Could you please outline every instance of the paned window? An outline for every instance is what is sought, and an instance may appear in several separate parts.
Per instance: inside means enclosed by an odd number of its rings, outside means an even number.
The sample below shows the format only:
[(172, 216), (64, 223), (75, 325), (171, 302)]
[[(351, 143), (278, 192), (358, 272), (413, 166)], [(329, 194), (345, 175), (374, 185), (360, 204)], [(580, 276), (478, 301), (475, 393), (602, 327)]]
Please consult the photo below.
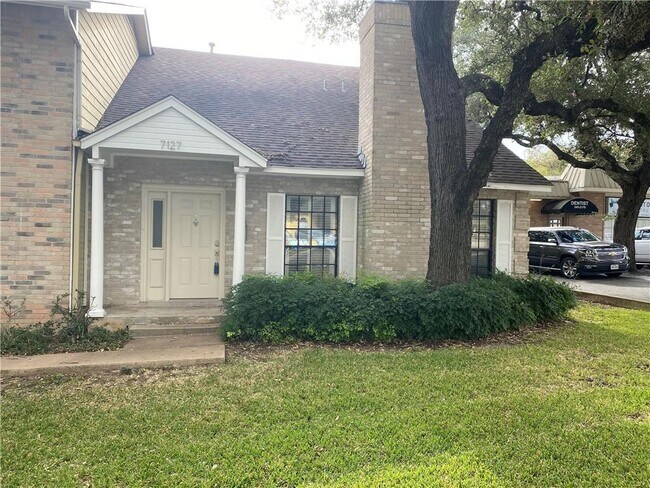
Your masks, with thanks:
[(284, 264), (285, 274), (297, 272), (311, 272), (317, 275), (336, 276), (337, 270), (339, 215), (339, 198), (335, 196), (320, 196), (286, 195), (285, 228), (285, 247)]
[(471, 261), (471, 274), (474, 276), (490, 276), (492, 269), (493, 223), (494, 223), (493, 212), (493, 200), (475, 200), (474, 205), (472, 219)]

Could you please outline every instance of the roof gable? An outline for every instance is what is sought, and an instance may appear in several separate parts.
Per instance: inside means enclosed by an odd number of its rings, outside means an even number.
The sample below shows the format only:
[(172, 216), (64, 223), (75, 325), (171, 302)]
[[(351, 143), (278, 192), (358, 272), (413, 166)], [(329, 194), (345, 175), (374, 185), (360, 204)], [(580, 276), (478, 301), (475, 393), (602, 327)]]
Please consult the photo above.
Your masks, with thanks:
[[(248, 167), (266, 167), (266, 159), (258, 153), (172, 96), (169, 96), (83, 138), (81, 144), (82, 149), (98, 146), (106, 148), (132, 149), (158, 151), (170, 151), (182, 153), (231, 156), (239, 158), (239, 166)], [(177, 134), (174, 140), (168, 140), (167, 134)]]

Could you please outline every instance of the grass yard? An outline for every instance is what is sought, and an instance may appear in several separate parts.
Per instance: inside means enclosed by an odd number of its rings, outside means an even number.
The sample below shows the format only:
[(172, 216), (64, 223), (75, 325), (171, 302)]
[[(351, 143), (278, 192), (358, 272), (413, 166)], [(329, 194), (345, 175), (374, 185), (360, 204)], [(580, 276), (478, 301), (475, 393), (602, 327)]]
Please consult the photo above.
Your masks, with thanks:
[(211, 368), (92, 377), (73, 377), (27, 382), (5, 381), (2, 403), (2, 486), (342, 486), (626, 486), (646, 486), (650, 477), (650, 313), (585, 305), (573, 312), (574, 324), (530, 332), (478, 345), (459, 345), (437, 349), (358, 350), (341, 348), (288, 347), (252, 354), (235, 350), (226, 365)]

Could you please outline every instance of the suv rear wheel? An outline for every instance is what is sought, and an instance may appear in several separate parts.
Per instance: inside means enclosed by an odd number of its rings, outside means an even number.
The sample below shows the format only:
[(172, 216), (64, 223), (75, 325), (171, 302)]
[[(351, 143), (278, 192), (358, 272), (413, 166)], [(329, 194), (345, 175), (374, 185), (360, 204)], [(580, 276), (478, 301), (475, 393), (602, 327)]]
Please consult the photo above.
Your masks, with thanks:
[(567, 257), (562, 260), (561, 265), (561, 269), (562, 275), (566, 278), (570, 279), (574, 279), (578, 276), (577, 261), (572, 257)]

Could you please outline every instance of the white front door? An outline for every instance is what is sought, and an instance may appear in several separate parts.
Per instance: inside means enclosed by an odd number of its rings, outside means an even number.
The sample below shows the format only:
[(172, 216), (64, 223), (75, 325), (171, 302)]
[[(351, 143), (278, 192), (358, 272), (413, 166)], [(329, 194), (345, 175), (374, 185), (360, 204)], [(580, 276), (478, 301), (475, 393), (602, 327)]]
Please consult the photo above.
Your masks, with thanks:
[(224, 272), (214, 268), (218, 260), (219, 239), (221, 226), (221, 200), (219, 195), (181, 192), (171, 192), (170, 257), (170, 275), (169, 298), (218, 298), (219, 279), (218, 272)]

